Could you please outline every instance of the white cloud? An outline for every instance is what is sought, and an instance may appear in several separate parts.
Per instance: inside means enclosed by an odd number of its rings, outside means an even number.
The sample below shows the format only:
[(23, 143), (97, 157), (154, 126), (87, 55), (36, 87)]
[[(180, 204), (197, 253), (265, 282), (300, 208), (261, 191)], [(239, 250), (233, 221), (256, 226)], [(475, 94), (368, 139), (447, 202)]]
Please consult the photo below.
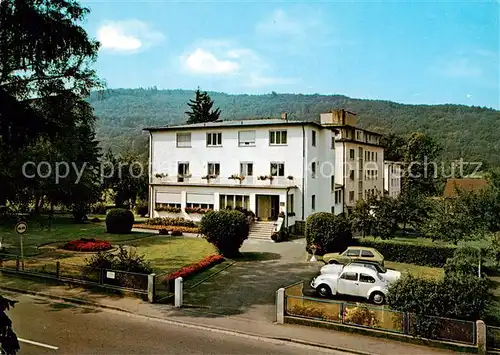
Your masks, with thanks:
[(467, 94), (466, 97), (468, 99), (469, 99), (473, 96), (471, 94)]
[(185, 65), (191, 72), (201, 74), (227, 74), (235, 72), (239, 69), (239, 65), (237, 62), (223, 59), (219, 59), (212, 53), (207, 50), (197, 48), (193, 53), (189, 54), (185, 60)]
[(165, 37), (162, 33), (151, 28), (149, 24), (138, 20), (127, 20), (123, 21), (107, 21), (100, 26), (97, 32), (97, 38), (101, 45), (102, 50), (113, 52), (128, 53), (134, 53), (138, 51), (155, 45), (163, 41)]
[(196, 75), (211, 76), (234, 82), (238, 86), (244, 86), (261, 87), (280, 84), (288, 84), (295, 81), (289, 78), (281, 78), (267, 74), (272, 67), (253, 50), (239, 46), (235, 43), (230, 41), (212, 40), (204, 40), (194, 45), (191, 50), (180, 57), (182, 67), (189, 74)]

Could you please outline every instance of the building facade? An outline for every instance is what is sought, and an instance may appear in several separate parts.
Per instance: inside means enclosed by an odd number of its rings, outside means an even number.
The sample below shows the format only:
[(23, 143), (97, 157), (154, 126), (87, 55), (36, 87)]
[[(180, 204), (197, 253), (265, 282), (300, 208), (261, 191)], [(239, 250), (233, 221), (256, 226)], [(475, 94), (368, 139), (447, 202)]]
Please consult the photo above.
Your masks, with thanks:
[(338, 185), (343, 187), (344, 200), (344, 206), (349, 209), (355, 206), (358, 200), (364, 199), (371, 194), (382, 193), (384, 186), (383, 180), (384, 164), (384, 150), (380, 143), (381, 134), (369, 131), (356, 127), (357, 121), (356, 114), (343, 109), (321, 114), (321, 125), (329, 128), (333, 130), (335, 139), (336, 167), (335, 181)]
[(195, 213), (201, 209), (219, 209), (240, 207), (253, 211), (260, 220), (276, 220), (281, 213), (285, 227), (293, 226), (296, 221), (303, 221), (312, 213), (321, 211), (339, 213), (343, 211), (342, 187), (335, 180), (336, 153), (335, 134), (332, 129), (313, 122), (288, 121), (285, 113), (281, 119), (271, 119), (215, 122), (144, 129), (150, 132), (150, 186), (149, 193), (150, 209), (149, 214), (154, 217), (169, 216), (179, 216), (195, 220), (200, 219), (203, 215)]
[(384, 161), (384, 193), (388, 195), (389, 197), (396, 198), (400, 195), (402, 186), (402, 166), (403, 166), (401, 162), (389, 161)]

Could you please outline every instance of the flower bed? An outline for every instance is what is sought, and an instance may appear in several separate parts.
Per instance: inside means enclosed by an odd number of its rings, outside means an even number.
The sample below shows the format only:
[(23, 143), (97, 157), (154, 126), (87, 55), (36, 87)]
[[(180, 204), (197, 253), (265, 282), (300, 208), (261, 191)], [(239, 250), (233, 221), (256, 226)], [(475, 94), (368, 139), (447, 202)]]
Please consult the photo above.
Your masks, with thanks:
[(133, 227), (136, 228), (159, 230), (165, 229), (169, 231), (170, 232), (179, 231), (177, 232), (190, 233), (199, 233), (199, 228), (197, 227), (172, 226), (161, 225), (139, 224), (134, 224)]
[(74, 240), (66, 243), (63, 247), (63, 249), (74, 251), (88, 252), (103, 251), (111, 249), (112, 247), (110, 243), (102, 240), (90, 239), (83, 238), (79, 240)]
[(223, 261), (224, 257), (221, 255), (215, 254), (217, 255), (211, 255), (203, 259), (198, 262), (184, 267), (168, 275), (164, 280), (165, 283), (173, 282), (176, 278), (181, 277), (184, 279), (195, 274), (200, 272), (210, 267)]
[(156, 218), (151, 218), (146, 220), (144, 224), (152, 225), (173, 226), (194, 227), (198, 226), (197, 225), (196, 223), (190, 220), (185, 219), (181, 217), (158, 217)]

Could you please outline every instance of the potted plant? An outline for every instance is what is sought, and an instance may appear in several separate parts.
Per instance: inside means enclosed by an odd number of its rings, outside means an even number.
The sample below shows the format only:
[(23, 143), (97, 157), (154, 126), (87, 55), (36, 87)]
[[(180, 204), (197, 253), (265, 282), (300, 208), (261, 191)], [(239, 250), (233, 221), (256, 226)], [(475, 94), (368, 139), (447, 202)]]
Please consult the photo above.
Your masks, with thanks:
[(243, 175), (234, 174), (230, 176), (229, 179), (238, 180), (239, 180), (240, 184), (245, 178), (245, 176)]
[(286, 178), (289, 180), (293, 180), (294, 178), (294, 177), (290, 175)]

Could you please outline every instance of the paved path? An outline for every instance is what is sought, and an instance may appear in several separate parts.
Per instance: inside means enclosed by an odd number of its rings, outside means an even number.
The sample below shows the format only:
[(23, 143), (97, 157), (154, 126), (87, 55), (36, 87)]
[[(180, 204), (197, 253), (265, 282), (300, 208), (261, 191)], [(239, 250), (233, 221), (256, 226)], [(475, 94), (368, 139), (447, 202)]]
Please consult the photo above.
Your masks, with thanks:
[(242, 355), (253, 354), (302, 355), (306, 353), (330, 354), (337, 355), (350, 353), (329, 350), (279, 341), (271, 341), (260, 338), (237, 336), (237, 335), (179, 326), (157, 321), (151, 321), (115, 312), (96, 311), (69, 306), (64, 304), (26, 296), (18, 297), (20, 302), (13, 310), (9, 312), (16, 332), (21, 341), (20, 355), (61, 354), (81, 355), (92, 354), (96, 355), (127, 354), (227, 354)]

